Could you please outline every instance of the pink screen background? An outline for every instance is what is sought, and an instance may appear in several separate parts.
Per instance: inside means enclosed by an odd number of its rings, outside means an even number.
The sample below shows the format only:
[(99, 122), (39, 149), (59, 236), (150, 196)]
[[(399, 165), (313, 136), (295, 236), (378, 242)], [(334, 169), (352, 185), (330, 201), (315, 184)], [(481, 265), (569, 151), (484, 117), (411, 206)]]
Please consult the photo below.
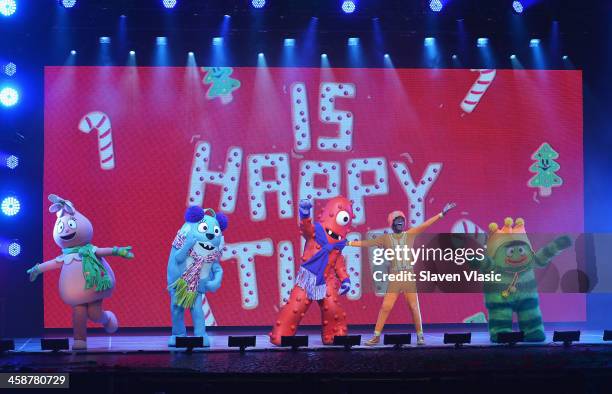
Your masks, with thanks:
[[(174, 236), (183, 222), (183, 214), (190, 197), (189, 186), (197, 141), (206, 141), (211, 145), (210, 170), (223, 170), (229, 148), (241, 147), (243, 155), (235, 212), (228, 213), (229, 227), (225, 235), (226, 244), (270, 239), (274, 248), (272, 255), (254, 257), (258, 306), (245, 310), (242, 284), (235, 259), (222, 262), (225, 274), (221, 290), (207, 296), (218, 326), (271, 326), (279, 310), (278, 243), (285, 240), (292, 242), (296, 259), (300, 254), (296, 207), (291, 218), (279, 218), (276, 193), (266, 193), (267, 218), (262, 222), (250, 217), (247, 162), (249, 155), (285, 153), (289, 158), (292, 201), (299, 201), (300, 163), (305, 160), (340, 162), (340, 193), (347, 195), (347, 160), (384, 157), (387, 170), (388, 194), (365, 198), (366, 222), (353, 229), (364, 236), (368, 230), (386, 227), (386, 215), (395, 208), (410, 212), (410, 202), (391, 168), (391, 162), (404, 162), (417, 183), (429, 163), (442, 163), (442, 168), (426, 197), (424, 217), (438, 213), (446, 201), (456, 201), (459, 207), (432, 227), (431, 232), (449, 232), (456, 223), (467, 220), (485, 229), (490, 221), (501, 222), (505, 216), (525, 217), (528, 232), (582, 232), (583, 220), (582, 76), (580, 71), (500, 70), (472, 114), (464, 112), (459, 106), (479, 74), (470, 70), (402, 69), (234, 68), (231, 76), (242, 83), (229, 102), (207, 98), (203, 70), (193, 67), (47, 67), (45, 71), (45, 129), (44, 194), (54, 193), (69, 199), (93, 222), (95, 246), (133, 245), (136, 258), (130, 261), (112, 257), (108, 259), (118, 280), (114, 294), (104, 305), (116, 313), (123, 327), (164, 327), (170, 325), (169, 298), (166, 289), (166, 264)], [(351, 112), (354, 119), (351, 150), (343, 152), (321, 151), (316, 144), (317, 137), (338, 135), (338, 124), (323, 124), (319, 119), (319, 89), (322, 81), (355, 85), (354, 98), (337, 98), (335, 108)], [(420, 300), (424, 323), (454, 323), (485, 309), (482, 294), (420, 294)], [(546, 141), (559, 153), (561, 187), (554, 188), (551, 197), (537, 197), (537, 189), (529, 187), (531, 155)], [(307, 90), (313, 148), (306, 152), (295, 153), (290, 86), (302, 81)], [(96, 134), (78, 131), (79, 120), (92, 111), (103, 111), (111, 121), (115, 164), (114, 170), (101, 170)], [(583, 294), (541, 294), (544, 321), (583, 321), (586, 317), (586, 302)], [(59, 270), (44, 275), (44, 307), (46, 328), (71, 326), (71, 309), (60, 300), (57, 288)], [(374, 324), (382, 298), (365, 293), (357, 300), (343, 300), (350, 324)], [(44, 217), (44, 259), (51, 259), (62, 253), (51, 238), (55, 217), (49, 213), (46, 199), (41, 206)], [(203, 205), (219, 211), (221, 187), (208, 184)], [(403, 304), (393, 310), (388, 323), (404, 323), (411, 317)], [(319, 312), (313, 309), (306, 316), (303, 324), (318, 324)], [(323, 202), (316, 200), (315, 214)], [(275, 178), (274, 170), (263, 177)], [(363, 271), (368, 260), (363, 252)]]

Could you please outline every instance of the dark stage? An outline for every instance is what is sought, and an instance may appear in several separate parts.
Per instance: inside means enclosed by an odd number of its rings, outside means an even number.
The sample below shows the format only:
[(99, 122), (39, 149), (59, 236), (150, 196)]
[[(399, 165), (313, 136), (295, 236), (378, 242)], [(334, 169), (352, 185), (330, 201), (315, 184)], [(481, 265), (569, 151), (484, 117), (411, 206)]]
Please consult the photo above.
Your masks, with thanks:
[[(230, 335), (257, 335), (257, 347), (243, 352), (227, 348), (227, 335), (218, 332), (211, 334), (212, 346), (208, 349), (195, 349), (191, 354), (183, 350), (167, 349), (167, 336), (131, 333), (110, 337), (101, 335), (88, 338), (88, 352), (61, 351), (57, 353), (41, 352), (39, 337), (15, 340), (15, 350), (0, 357), (1, 372), (40, 373), (58, 372), (69, 373), (73, 390), (87, 387), (87, 392), (125, 392), (137, 389), (141, 392), (181, 392), (187, 390), (223, 392), (236, 391), (247, 383), (255, 390), (282, 388), (282, 392), (344, 392), (368, 392), (372, 390), (389, 388), (390, 392), (404, 392), (409, 389), (446, 390), (460, 385), (468, 392), (488, 391), (493, 384), (496, 392), (517, 391), (517, 385), (526, 385), (520, 392), (528, 392), (530, 387), (543, 384), (563, 392), (599, 392), (612, 383), (612, 346), (602, 340), (602, 331), (582, 331), (580, 342), (567, 347), (552, 341), (552, 332), (547, 332), (547, 341), (541, 344), (491, 345), (486, 332), (472, 332), (472, 343), (461, 348), (443, 344), (443, 332), (428, 333), (426, 346), (409, 345), (399, 349), (382, 345), (376, 347), (358, 346), (348, 351), (340, 347), (322, 346), (317, 332), (308, 330), (310, 346), (296, 351), (270, 346), (266, 335), (261, 332), (231, 332)], [(364, 342), (370, 334), (369, 330), (350, 334), (361, 334)], [(55, 334), (50, 336), (59, 338), (64, 336)]]

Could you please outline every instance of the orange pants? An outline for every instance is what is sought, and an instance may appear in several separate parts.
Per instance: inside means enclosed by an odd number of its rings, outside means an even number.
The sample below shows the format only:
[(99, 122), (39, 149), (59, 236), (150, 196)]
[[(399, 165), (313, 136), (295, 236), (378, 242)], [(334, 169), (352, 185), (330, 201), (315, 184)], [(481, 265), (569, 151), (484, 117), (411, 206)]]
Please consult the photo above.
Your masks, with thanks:
[[(313, 301), (307, 298), (307, 294), (302, 288), (295, 286), (292, 290), (289, 300), (281, 310), (269, 336), (272, 344), (281, 345), (281, 336), (291, 336), (295, 335), (300, 322), (309, 308)], [(328, 285), (328, 290), (325, 298), (317, 301), (321, 311), (322, 331), (321, 335), (323, 343), (328, 345), (333, 343), (334, 336), (340, 336), (347, 335), (347, 329), (346, 314), (340, 304), (337, 292), (338, 285)]]
[[(384, 327), (386, 321), (396, 301), (400, 294), (400, 292), (389, 292), (385, 294), (379, 313), (375, 329), (375, 334), (380, 335)], [(418, 298), (418, 294), (415, 292), (403, 292), (405, 298), (411, 311), (417, 334), (423, 332)]]

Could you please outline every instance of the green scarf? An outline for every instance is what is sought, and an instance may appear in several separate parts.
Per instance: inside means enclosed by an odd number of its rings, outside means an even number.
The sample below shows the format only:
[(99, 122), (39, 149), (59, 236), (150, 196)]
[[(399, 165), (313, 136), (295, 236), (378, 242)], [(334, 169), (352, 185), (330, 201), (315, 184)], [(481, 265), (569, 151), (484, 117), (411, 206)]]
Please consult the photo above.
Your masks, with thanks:
[(86, 245), (62, 249), (63, 254), (67, 254), (78, 253), (82, 260), (83, 275), (85, 280), (85, 289), (95, 288), (95, 291), (103, 291), (112, 288), (112, 284), (111, 279), (105, 267), (104, 266), (95, 254), (94, 247), (91, 243)]

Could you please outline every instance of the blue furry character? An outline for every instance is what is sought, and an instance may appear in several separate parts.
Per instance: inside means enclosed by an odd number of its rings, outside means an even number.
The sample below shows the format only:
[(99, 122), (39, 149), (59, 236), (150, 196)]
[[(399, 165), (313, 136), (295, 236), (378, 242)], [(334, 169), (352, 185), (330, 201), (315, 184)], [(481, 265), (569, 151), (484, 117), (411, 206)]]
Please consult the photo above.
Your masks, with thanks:
[(227, 217), (221, 213), (216, 213), (211, 209), (205, 209), (195, 206), (190, 206), (185, 213), (185, 223), (178, 232), (174, 240), (168, 262), (167, 277), (168, 290), (171, 298), (172, 332), (168, 345), (176, 346), (176, 336), (186, 336), (186, 329), (184, 319), (185, 309), (190, 310), (194, 326), (194, 335), (204, 337), (204, 346), (210, 346), (210, 342), (206, 333), (205, 318), (202, 308), (202, 299), (205, 292), (215, 292), (221, 285), (223, 273), (220, 263), (221, 251), (224, 241), (223, 232), (227, 227)]

